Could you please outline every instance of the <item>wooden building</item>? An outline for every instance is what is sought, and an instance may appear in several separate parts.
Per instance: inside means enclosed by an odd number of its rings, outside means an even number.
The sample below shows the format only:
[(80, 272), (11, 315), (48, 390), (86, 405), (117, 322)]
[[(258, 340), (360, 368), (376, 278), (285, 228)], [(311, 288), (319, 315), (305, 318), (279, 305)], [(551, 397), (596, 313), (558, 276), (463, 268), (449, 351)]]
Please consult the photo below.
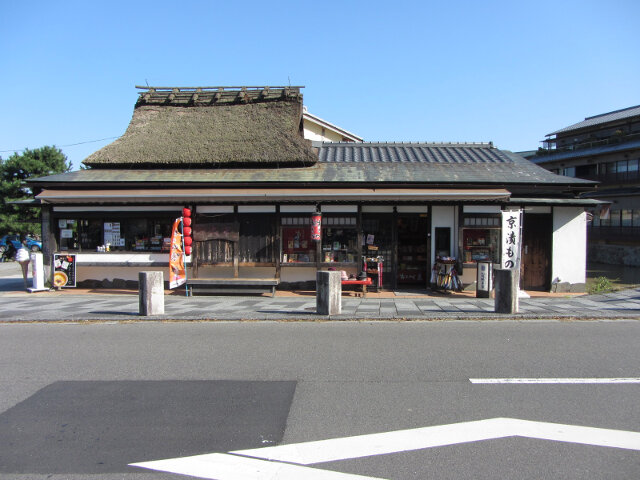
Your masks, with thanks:
[[(194, 253), (188, 260), (190, 279), (223, 279), (249, 284), (251, 279), (273, 280), (281, 288), (313, 287), (317, 269), (335, 268), (356, 276), (364, 267), (366, 259), (381, 259), (383, 288), (426, 288), (436, 257), (455, 257), (464, 282), (472, 284), (477, 260), (498, 262), (500, 251), (500, 211), (524, 208), (523, 287), (546, 290), (562, 285), (569, 290), (582, 290), (585, 280), (585, 206), (593, 202), (580, 198), (580, 194), (593, 189), (594, 182), (556, 175), (490, 143), (420, 143), (312, 142), (303, 138), (303, 105), (300, 87), (246, 87), (142, 88), (129, 127), (123, 136), (85, 159), (86, 169), (32, 180), (31, 184), (42, 207), (44, 254), (64, 251), (75, 252), (79, 285), (124, 285), (137, 279), (138, 270), (167, 269), (166, 241), (171, 223), (186, 205), (194, 210)], [(311, 214), (322, 212), (322, 241), (315, 242), (310, 239)]]

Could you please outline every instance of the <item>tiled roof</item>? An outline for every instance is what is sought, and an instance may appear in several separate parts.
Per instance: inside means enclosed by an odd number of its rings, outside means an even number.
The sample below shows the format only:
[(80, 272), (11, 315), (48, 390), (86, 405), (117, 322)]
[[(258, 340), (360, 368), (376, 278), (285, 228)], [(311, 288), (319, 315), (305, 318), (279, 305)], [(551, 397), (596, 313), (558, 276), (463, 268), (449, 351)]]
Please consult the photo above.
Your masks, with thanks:
[(53, 183), (110, 183), (149, 182), (164, 184), (172, 182), (229, 185), (236, 183), (275, 184), (299, 183), (312, 184), (427, 184), (546, 185), (569, 185), (580, 187), (591, 186), (594, 182), (554, 174), (511, 152), (497, 149), (489, 144), (374, 143), (326, 143), (319, 144), (319, 160), (315, 165), (306, 167), (268, 168), (195, 168), (173, 169), (127, 169), (125, 176), (122, 169), (90, 169), (31, 180), (35, 184), (49, 185)]
[[(449, 183), (558, 184), (575, 183), (565, 177), (556, 175), (514, 153), (496, 148), (490, 143), (322, 143), (319, 152), (319, 164), (325, 164), (353, 168), (358, 167), (366, 171), (372, 181), (387, 181)], [(585, 181), (576, 179), (579, 183)]]
[(636, 116), (640, 116), (640, 106), (635, 106), (590, 117), (585, 118), (585, 120), (548, 134), (545, 136), (550, 136), (583, 128), (603, 124)]
[(490, 144), (430, 143), (394, 143), (390, 142), (378, 143), (367, 142), (355, 144), (349, 143), (323, 143), (320, 150), (320, 162), (356, 163), (360, 162), (403, 163), (452, 164), (469, 163), (510, 163), (508, 157), (501, 151), (495, 148)]

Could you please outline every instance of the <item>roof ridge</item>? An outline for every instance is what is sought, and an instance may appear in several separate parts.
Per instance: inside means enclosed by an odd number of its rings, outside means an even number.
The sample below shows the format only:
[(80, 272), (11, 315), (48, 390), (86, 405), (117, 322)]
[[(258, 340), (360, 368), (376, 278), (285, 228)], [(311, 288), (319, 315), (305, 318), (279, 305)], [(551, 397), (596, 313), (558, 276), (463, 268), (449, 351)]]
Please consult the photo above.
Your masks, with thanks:
[(373, 146), (378, 145), (391, 146), (395, 145), (400, 146), (404, 145), (407, 146), (413, 145), (426, 146), (451, 147), (465, 147), (488, 148), (495, 148), (494, 142), (434, 142), (412, 141), (375, 141), (353, 142), (333, 142), (327, 141), (320, 144), (324, 147), (327, 146), (343, 146), (347, 145), (352, 147)]
[(302, 104), (302, 97), (301, 90), (304, 86), (241, 86), (199, 87), (168, 87), (136, 86), (139, 91), (136, 107), (147, 105), (176, 106), (186, 107), (195, 106), (207, 106), (254, 103), (272, 101), (298, 101)]
[(600, 114), (588, 117), (585, 117), (585, 120), (588, 120), (605, 116), (616, 113), (624, 112), (625, 111), (635, 109), (640, 107), (640, 105), (635, 105), (637, 106), (628, 107), (621, 109), (616, 110), (605, 113)]

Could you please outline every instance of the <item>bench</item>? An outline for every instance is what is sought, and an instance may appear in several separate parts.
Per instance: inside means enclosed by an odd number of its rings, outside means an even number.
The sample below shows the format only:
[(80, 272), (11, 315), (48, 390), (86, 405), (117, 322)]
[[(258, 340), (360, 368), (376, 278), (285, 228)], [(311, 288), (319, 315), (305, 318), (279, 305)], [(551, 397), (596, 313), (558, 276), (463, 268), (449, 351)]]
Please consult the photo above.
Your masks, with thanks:
[(365, 279), (367, 280), (352, 280), (354, 279), (346, 280), (342, 280), (341, 282), (342, 286), (349, 285), (361, 285), (362, 287), (362, 293), (363, 297), (366, 297), (367, 293), (367, 286), (373, 285), (372, 284), (372, 279), (370, 278)]
[(211, 294), (222, 293), (270, 293), (274, 298), (276, 287), (281, 280), (273, 278), (194, 278), (187, 280), (187, 285), (191, 296), (195, 293)]

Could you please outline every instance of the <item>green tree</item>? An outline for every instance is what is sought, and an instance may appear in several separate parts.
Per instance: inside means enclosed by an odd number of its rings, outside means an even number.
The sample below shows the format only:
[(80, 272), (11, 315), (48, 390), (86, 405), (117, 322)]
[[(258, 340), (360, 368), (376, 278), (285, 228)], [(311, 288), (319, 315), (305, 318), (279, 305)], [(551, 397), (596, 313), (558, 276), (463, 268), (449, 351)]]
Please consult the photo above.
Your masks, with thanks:
[(70, 171), (72, 165), (62, 151), (54, 146), (45, 146), (34, 150), (26, 149), (20, 154), (15, 153), (5, 160), (0, 159), (0, 236), (8, 233), (31, 234), (39, 234), (41, 230), (40, 221), (40, 208), (27, 205), (12, 203), (17, 201), (33, 199), (33, 193), (25, 184), (24, 180)]

